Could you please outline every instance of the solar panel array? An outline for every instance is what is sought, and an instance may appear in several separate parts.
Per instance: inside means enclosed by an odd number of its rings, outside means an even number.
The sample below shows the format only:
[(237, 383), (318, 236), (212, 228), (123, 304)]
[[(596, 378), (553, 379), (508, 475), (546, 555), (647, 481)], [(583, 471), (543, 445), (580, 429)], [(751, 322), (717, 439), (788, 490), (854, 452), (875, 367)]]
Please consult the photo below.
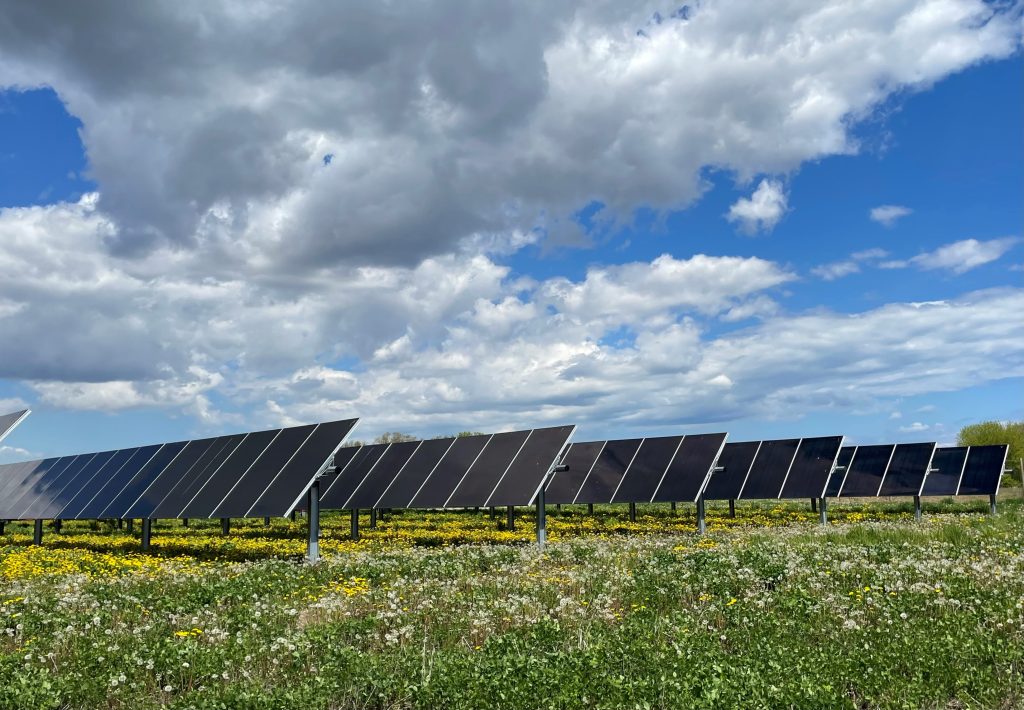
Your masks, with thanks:
[(335, 459), (334, 472), (326, 475), (321, 482), (320, 508), (325, 509), (394, 508), (442, 508), (521, 505), (529, 505), (534, 501), (547, 475), (565, 448), (574, 430), (574, 425), (500, 433), (369, 445), (357, 448), (341, 449)]
[(545, 489), (546, 502), (559, 504), (588, 503), (696, 501), (700, 496), (728, 435), (721, 433), (572, 443), (562, 460), (562, 469), (555, 473)]
[(0, 519), (199, 518), (284, 516), (290, 512), (329, 463), (357, 421), (352, 419), (295, 427), (45, 459), (0, 466)]
[(0, 415), (0, 442), (28, 416), (30, 410), (22, 410), (8, 414)]

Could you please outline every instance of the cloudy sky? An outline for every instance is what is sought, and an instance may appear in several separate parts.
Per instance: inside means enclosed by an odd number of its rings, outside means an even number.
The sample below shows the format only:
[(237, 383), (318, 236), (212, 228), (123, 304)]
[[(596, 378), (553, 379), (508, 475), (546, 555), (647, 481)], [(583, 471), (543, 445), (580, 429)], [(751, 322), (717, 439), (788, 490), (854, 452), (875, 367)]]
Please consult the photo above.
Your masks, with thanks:
[(29, 405), (36, 413), (0, 449), (0, 461), (358, 415), (362, 439), (390, 429), (419, 434), (577, 423), (582, 437), (725, 430), (733, 439), (844, 433), (853, 441), (950, 440), (965, 422), (1024, 416), (1024, 320), (1022, 12), (1019, 3), (970, 0), (701, 1), (688, 6), (621, 2), (293, 2), (59, 3), (1, 1), (0, 6), (0, 413)]

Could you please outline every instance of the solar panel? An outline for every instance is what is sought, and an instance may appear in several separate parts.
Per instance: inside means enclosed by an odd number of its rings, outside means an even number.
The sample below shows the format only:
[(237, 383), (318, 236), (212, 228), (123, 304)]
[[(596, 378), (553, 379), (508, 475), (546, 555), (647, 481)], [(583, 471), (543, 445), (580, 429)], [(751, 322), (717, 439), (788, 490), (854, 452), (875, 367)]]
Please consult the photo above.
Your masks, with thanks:
[(409, 505), (412, 508), (443, 508), (460, 482), (484, 449), (492, 435), (484, 435), (458, 437), (414, 496)]
[(49, 468), (64, 459), (52, 458), (44, 460), (37, 460), (7, 464), (2, 467), (4, 483), (0, 485), (0, 519), (17, 519), (20, 510), (17, 506), (18, 501), (29, 491), (36, 480)]
[(215, 443), (218, 439), (214, 437), (192, 441), (188, 442), (177, 457), (161, 471), (157, 472), (155, 477), (136, 501), (134, 501), (122, 517), (131, 518), (152, 518), (155, 509), (182, 477), (186, 476)]
[(106, 483), (96, 490), (93, 496), (76, 514), (76, 519), (96, 519), (102, 517), (102, 512), (116, 496), (127, 487), (138, 473), (154, 456), (161, 449), (161, 445), (151, 445), (132, 450), (135, 452), (115, 474), (108, 478)]
[(572, 443), (561, 462), (567, 469), (554, 473), (545, 491), (545, 500), (553, 504), (572, 504), (582, 485), (605, 445), (605, 441)]
[(857, 448), (856, 446), (844, 446), (840, 450), (833, 473), (829, 480), (825, 495), (827, 497), (837, 497), (841, 489), (848, 470)]
[(274, 429), (249, 433), (220, 466), (215, 472), (174, 517), (183, 518), (210, 518), (219, 504), (228, 494), (238, 481), (263, 453), (283, 430)]
[(30, 411), (27, 409), (3, 415), (0, 415), (0, 442), (29, 415)]
[(114, 477), (124, 464), (136, 453), (137, 449), (126, 449), (116, 451), (101, 468), (95, 471), (89, 479), (80, 481), (76, 490), (69, 490), (70, 500), (54, 517), (60, 519), (76, 519), (79, 513), (92, 498), (99, 489), (103, 488), (110, 479)]
[(63, 481), (70, 480), (65, 477), (78, 470), (92, 458), (93, 454), (62, 457), (48, 467), (41, 467), (34, 470), (24, 482), (16, 499), (12, 499), (9, 508), (11, 514), (5, 517), (11, 519), (28, 519), (26, 512), (41, 500), (60, 491)]
[(489, 497), (512, 463), (532, 432), (527, 430), (502, 433), (493, 435), (446, 502), (444, 507), (468, 507), (485, 505)]
[(638, 451), (643, 439), (608, 440), (605, 445), (576, 496), (575, 503), (609, 503), (629, 465)]
[(683, 436), (669, 436), (665, 437), (645, 438), (621, 480), (612, 498), (612, 502), (646, 502), (651, 500), (655, 493), (683, 440)]
[(957, 493), (959, 495), (993, 495), (998, 493), (1000, 482), (1005, 466), (1008, 449), (1007, 445), (988, 445), (984, 446), (970, 446), (962, 478)]
[(527, 440), (485, 503), (489, 506), (527, 505), (533, 502), (545, 482), (545, 478), (564, 450), (575, 430), (575, 426), (560, 426), (532, 430)]
[(710, 434), (686, 435), (681, 444), (651, 502), (695, 501), (702, 495), (716, 462), (720, 456), (727, 437), (727, 433), (714, 433)]
[(320, 508), (325, 509), (338, 509), (343, 508), (360, 484), (387, 450), (390, 444), (374, 444), (360, 447), (347, 466), (339, 475), (335, 476), (333, 481), (327, 489), (321, 489)]
[(838, 497), (873, 497), (877, 495), (895, 448), (894, 444), (858, 446), (848, 470)]
[(843, 436), (802, 438), (792, 465), (783, 485), (780, 498), (785, 499), (808, 498), (821, 498), (824, 494), (843, 442)]
[(177, 480), (166, 494), (154, 508), (149, 518), (175, 518), (205, 485), (246, 437), (243, 433), (233, 435), (217, 437), (203, 455), (181, 476)]
[(747, 477), (761, 444), (759, 441), (726, 443), (717, 463), (717, 470), (713, 472), (705, 489), (704, 496), (705, 500), (734, 500), (739, 497), (743, 484)]
[(342, 507), (349, 508), (375, 508), (380, 498), (422, 443), (418, 441), (393, 442), (385, 451), (378, 462), (359, 484), (350, 498)]
[(53, 489), (45, 495), (37, 498), (23, 513), (24, 518), (47, 519), (55, 518), (75, 494), (100, 470), (104, 467), (117, 452), (112, 451), (98, 453), (91, 457), (85, 465), (77, 468), (71, 476), (65, 476), (61, 482), (59, 490)]
[(340, 472), (344, 469), (360, 450), (361, 445), (344, 446), (340, 449), (336, 453), (333, 459), (331, 468), (320, 477), (320, 483), (321, 499), (324, 491), (337, 479)]
[(453, 436), (448, 438), (424, 440), (419, 447), (394, 479), (377, 504), (381, 508), (407, 508), (415, 495), (456, 440)]
[[(145, 491), (155, 479), (174, 459), (184, 449), (188, 442), (180, 441), (162, 445), (156, 454), (134, 475), (130, 481), (105, 504), (101, 512), (95, 517), (102, 518), (127, 518), (127, 511), (132, 505)], [(98, 507), (102, 501), (96, 501)]]
[(764, 441), (755, 459), (739, 497), (743, 499), (777, 499), (781, 492), (783, 484), (795, 458), (800, 439)]
[(922, 443), (920, 444), (900, 444), (896, 447), (879, 491), (880, 496), (915, 496), (919, 495), (927, 475), (935, 448), (935, 443)]
[(967, 458), (969, 447), (962, 446), (960, 447), (940, 447), (935, 449), (930, 470), (925, 480), (921, 495), (926, 496), (952, 496), (956, 495)]

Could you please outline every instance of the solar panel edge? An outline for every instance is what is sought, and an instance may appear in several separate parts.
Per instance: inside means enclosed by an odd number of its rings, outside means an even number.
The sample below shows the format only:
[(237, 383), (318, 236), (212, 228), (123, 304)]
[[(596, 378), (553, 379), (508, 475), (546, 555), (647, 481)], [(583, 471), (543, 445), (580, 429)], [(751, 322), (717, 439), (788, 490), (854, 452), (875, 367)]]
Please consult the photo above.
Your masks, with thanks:
[(774, 499), (781, 500), (785, 489), (785, 485), (788, 480), (797, 457), (805, 439), (804, 437), (799, 437), (798, 440), (797, 446), (794, 451), (779, 489), (778, 495)]
[[(334, 477), (326, 488), (320, 491), (321, 498), (326, 495), (329, 490), (344, 473), (352, 463), (358, 453), (358, 449), (362, 448), (361, 446), (351, 447), (357, 449), (345, 462), (345, 464), (334, 474)], [(334, 463), (332, 455), (332, 466)], [(340, 449), (345, 447), (339, 447), (338, 452)], [(337, 450), (334, 455), (336, 456)]]
[[(517, 450), (515, 455), (511, 458), (502, 474), (492, 488), (484, 502), (484, 506), (488, 505), (516, 460), (522, 452), (528, 442), (533, 435), (536, 429), (531, 429)], [(542, 484), (547, 479), (547, 474), (542, 479)], [(536, 498), (537, 491), (533, 494)]]
[(609, 440), (604, 440), (584, 478), (576, 492), (576, 493), (573, 499), (573, 504), (576, 504), (580, 494), (584, 488), (597, 463), (600, 459), (601, 455), (607, 446)]
[[(357, 425), (359, 420), (358, 418), (354, 418), (353, 422), (345, 434), (341, 439), (321, 466), (315, 475), (311, 478), (310, 482), (287, 509), (284, 514), (285, 517), (289, 516), (301, 500), (304, 495), (307, 495), (312, 486), (323, 474), (326, 470), (333, 462), (333, 458), (342, 447), (345, 441)], [(296, 455), (297, 453), (302, 447), (296, 450)], [(283, 472), (285, 467), (281, 467)], [(267, 488), (268, 490), (270, 488), (269, 484)], [(252, 506), (255, 507), (256, 503)], [(312, 431), (310, 435), (312, 437)]]
[(720, 444), (717, 452), (711, 463), (702, 483), (699, 487), (694, 502), (701, 499), (710, 481), (715, 468), (721, 456), (728, 439), (728, 432), (725, 432)]
[(931, 453), (926, 467), (924, 476), (923, 476), (916, 495), (919, 498), (922, 494), (929, 475), (931, 473), (935, 455), (937, 448), (937, 443), (933, 443)]
[(874, 497), (879, 497), (891, 464), (892, 464), (892, 460), (899, 445), (898, 444), (894, 444), (891, 449), (888, 461), (880, 479), (879, 485)]
[(826, 497), (831, 477), (835, 474), (840, 454), (842, 450), (845, 439), (845, 435), (840, 435), (838, 445), (830, 467), (828, 475), (826, 476), (822, 490), (818, 497), (822, 499)]
[[(209, 518), (215, 518), (217, 510), (221, 507), (260, 459), (278, 439), (285, 428), (280, 428), (260, 453), (251, 462), (221, 499), (210, 509)], [(193, 501), (203, 491), (201, 490), (193, 497)]]
[(424, 440), (419, 440), (416, 447), (410, 455), (405, 461), (385, 488), (375, 502), (374, 506), (378, 506), (397, 481), (410, 462), (426, 441)]
[(736, 500), (741, 499), (748, 482), (751, 473), (763, 446), (765, 440), (760, 440), (748, 467), (742, 483), (737, 493)]
[(466, 477), (476, 464), (479, 459), (493, 439), (495, 435), (493, 433), (489, 435), (483, 447), (479, 450), (471, 463), (466, 469), (459, 481), (452, 490), (445, 502), (441, 507), (443, 508), (447, 508), (449, 503), (462, 484)]
[(1001, 484), (1003, 473), (1006, 469), (1006, 463), (1008, 456), (1009, 446), (1004, 444), (1004, 453), (999, 473), (996, 479), (996, 486), (994, 495), (998, 495)]
[(649, 437), (641, 437), (640, 443), (630, 460), (630, 461), (616, 485), (612, 493), (609, 503), (615, 502), (616, 497), (623, 483), (629, 475), (630, 471), (635, 463), (636, 459)]
[(680, 438), (673, 453), (665, 467), (657, 484), (654, 489), (648, 502), (653, 502), (656, 497), (658, 492), (663, 484), (668, 472), (676, 458), (682, 445), (685, 440), (687, 435), (683, 434)]
[(844, 472), (842, 481), (841, 481), (835, 497), (838, 498), (842, 497), (842, 491), (845, 486), (850, 471), (856, 458), (857, 452), (860, 448), (859, 445), (854, 445), (853, 448), (854, 449), (849, 460), (846, 465), (846, 469)]

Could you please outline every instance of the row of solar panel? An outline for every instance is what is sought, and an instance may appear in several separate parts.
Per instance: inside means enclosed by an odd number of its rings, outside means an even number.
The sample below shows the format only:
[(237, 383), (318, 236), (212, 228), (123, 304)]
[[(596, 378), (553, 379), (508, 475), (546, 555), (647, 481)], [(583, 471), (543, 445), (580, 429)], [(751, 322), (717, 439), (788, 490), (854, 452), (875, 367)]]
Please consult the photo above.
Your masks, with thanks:
[(103, 452), (59, 457), (0, 466), (0, 519), (201, 518), (283, 516), (289, 513), (324, 469), (356, 423), (355, 419)]
[(373, 508), (428, 508), (527, 505), (533, 502), (552, 466), (565, 448), (575, 428), (571, 426), (557, 427), (484, 435), (382, 444), (343, 448), (335, 456), (334, 473), (324, 476), (320, 485), (320, 507), (326, 509)]

